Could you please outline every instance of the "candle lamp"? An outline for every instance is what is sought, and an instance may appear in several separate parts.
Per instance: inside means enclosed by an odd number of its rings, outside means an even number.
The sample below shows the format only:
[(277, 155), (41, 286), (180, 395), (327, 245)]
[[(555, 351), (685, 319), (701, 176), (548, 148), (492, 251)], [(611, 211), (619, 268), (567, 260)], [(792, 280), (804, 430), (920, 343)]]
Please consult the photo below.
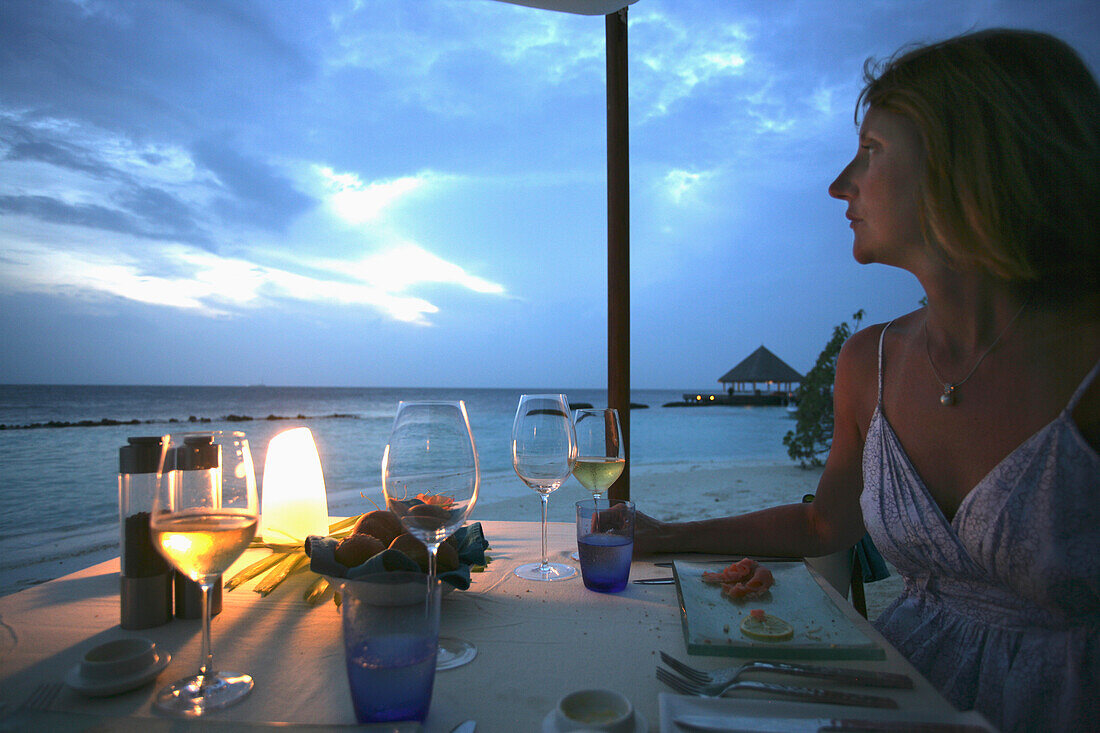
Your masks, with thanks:
[(301, 544), (307, 535), (328, 535), (329, 520), (326, 492), (320, 461), (311, 431), (303, 426), (284, 431), (272, 438), (268, 446), (263, 476), (259, 533), (265, 542), (272, 544)]

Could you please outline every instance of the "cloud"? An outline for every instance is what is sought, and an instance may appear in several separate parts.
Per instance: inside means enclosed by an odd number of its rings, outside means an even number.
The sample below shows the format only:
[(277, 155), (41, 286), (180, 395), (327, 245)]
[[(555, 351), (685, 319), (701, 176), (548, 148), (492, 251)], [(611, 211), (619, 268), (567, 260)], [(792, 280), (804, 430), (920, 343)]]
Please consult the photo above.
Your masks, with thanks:
[(675, 204), (680, 204), (695, 193), (714, 176), (712, 172), (695, 172), (679, 169), (675, 169), (667, 172), (664, 177), (663, 183), (666, 194)]
[(195, 163), (213, 174), (226, 194), (217, 198), (215, 208), (226, 218), (243, 222), (256, 227), (277, 231), (282, 229), (313, 205), (314, 201), (296, 189), (288, 179), (267, 162), (240, 153), (237, 147), (224, 140), (207, 139), (196, 143), (193, 149)]
[(37, 140), (28, 140), (12, 144), (5, 157), (12, 161), (32, 161), (88, 173), (95, 175), (105, 175), (109, 169), (88, 155), (88, 151), (67, 144)]
[[(112, 131), (76, 118), (44, 117), (9, 107), (0, 106), (0, 149), (4, 166), (23, 164), (22, 172), (35, 165), (53, 168), (49, 180), (56, 182), (59, 170), (87, 175), (84, 186), (90, 181), (141, 181), (145, 184), (167, 186), (203, 182), (205, 174), (197, 170), (189, 152), (172, 143), (134, 140), (117, 131)], [(24, 175), (17, 178), (22, 186), (32, 179)]]
[(104, 231), (130, 234), (155, 239), (180, 239), (196, 243), (208, 243), (208, 237), (197, 225), (187, 208), (172, 197), (155, 189), (138, 189), (121, 196), (126, 205), (121, 210), (94, 204), (70, 203), (47, 196), (0, 196), (0, 211), (8, 214), (28, 216), (44, 222), (85, 227)]
[[(468, 342), (471, 334), (491, 333), (500, 342), (484, 350), (515, 378), (528, 368), (501, 334), (604, 333), (603, 273), (606, 236), (604, 20), (477, 0), (319, 0), (309, 3), (94, 0), (0, 0), (0, 290), (60, 305), (93, 334), (115, 314), (132, 310), (158, 319), (183, 313), (235, 321), (232, 330), (255, 335), (305, 322), (374, 322), (398, 349), (423, 344), (426, 326), (447, 322), (446, 338)], [(1017, 3), (966, 0), (950, 14), (923, 0), (905, 13), (889, 2), (760, 1), (644, 0), (629, 8), (632, 274), (640, 338), (654, 340), (645, 312), (694, 304), (702, 275), (735, 272), (763, 303), (778, 292), (823, 302), (833, 290), (859, 301), (843, 278), (817, 279), (819, 291), (767, 290), (746, 260), (792, 262), (791, 282), (849, 250), (841, 209), (824, 191), (854, 145), (852, 110), (864, 58), (886, 56), (907, 40), (941, 37), (974, 24), (1043, 25), (1078, 38), (1095, 68), (1097, 43), (1081, 18), (1096, 17), (1096, 2), (1065, 0), (1039, 12)], [(690, 322), (709, 330), (737, 307), (720, 289)], [(374, 377), (382, 383), (407, 377), (408, 367)], [(315, 333), (318, 352), (343, 350)], [(142, 364), (137, 346), (119, 358)], [(546, 278), (556, 276), (568, 286), (546, 289)], [(693, 380), (689, 358), (679, 378)]]
[[(605, 38), (598, 25), (558, 13), (520, 11), (516, 16), (516, 25), (507, 32), (493, 36), (493, 43), (503, 60), (511, 65), (523, 68), (541, 78), (544, 83), (555, 85), (564, 83), (578, 76), (589, 74), (594, 65), (601, 65), (605, 57)], [(577, 32), (578, 25), (591, 26), (591, 32)]]
[(640, 109), (640, 121), (669, 114), (677, 104), (694, 97), (698, 88), (745, 75), (752, 57), (749, 48), (751, 37), (741, 24), (728, 22), (700, 23), (691, 27), (681, 18), (676, 18), (657, 10), (644, 10), (639, 5), (639, 12), (632, 16), (631, 33), (639, 39), (632, 43), (631, 54), (644, 72), (631, 80), (633, 94)]
[(836, 101), (838, 94), (841, 90), (837, 87), (829, 87), (821, 85), (812, 90), (809, 100), (810, 107), (818, 112), (824, 117), (828, 118), (833, 116), (837, 112)]
[(327, 166), (313, 166), (312, 172), (319, 180), (319, 188), (327, 197), (327, 204), (337, 217), (350, 224), (364, 224), (377, 220), (385, 210), (405, 196), (422, 188), (431, 174), (403, 177), (365, 183), (355, 173), (339, 173)]
[[(216, 128), (231, 122), (254, 123), (276, 97), (283, 101), (313, 71), (302, 35), (302, 17), (295, 17), (288, 7), (274, 13), (261, 2), (118, 2), (114, 0), (38, 0), (0, 3), (0, 78), (7, 98), (20, 100), (28, 110), (93, 123), (137, 137), (152, 131), (202, 130), (208, 123)], [(301, 10), (302, 15), (314, 12), (313, 4)]]
[(202, 140), (189, 149), (169, 142), (139, 141), (79, 121), (50, 118), (33, 119), (10, 109), (0, 111), (0, 210), (63, 224), (73, 224), (156, 239), (183, 241), (216, 250), (222, 243), (213, 232), (219, 223), (280, 232), (317, 202), (298, 190), (276, 166), (240, 153), (226, 141)]
[(13, 245), (11, 233), (0, 230), (8, 245), (0, 255), (5, 263), (0, 275), (0, 290), (10, 292), (37, 292), (97, 299), (116, 297), (148, 305), (186, 310), (217, 318), (237, 315), (285, 300), (333, 305), (369, 307), (392, 319), (416, 325), (430, 325), (429, 316), (440, 311), (437, 305), (410, 292), (420, 285), (443, 283), (484, 295), (504, 295), (504, 287), (469, 273), (409, 241), (351, 262), (302, 257), (283, 268), (262, 263), (272, 257), (259, 250), (237, 256), (224, 256), (181, 243), (162, 244), (154, 248), (141, 248), (133, 242), (119, 242), (108, 251), (82, 247), (78, 229), (69, 247), (55, 241), (43, 243), (28, 237)]
[[(562, 108), (554, 103), (564, 97), (574, 102), (577, 94), (601, 94), (604, 87), (604, 32), (602, 19), (538, 10), (494, 2), (461, 0), (434, 3), (429, 13), (414, 4), (394, 3), (383, 6), (357, 2), (349, 10), (331, 14), (332, 41), (322, 48), (324, 74), (331, 84), (355, 83), (363, 95), (346, 103), (383, 133), (396, 117), (414, 118), (421, 129), (449, 125), (495, 128), (514, 118), (534, 121)], [(414, 135), (416, 130), (404, 130), (402, 135)], [(535, 126), (529, 123), (519, 128), (527, 130)]]
[(356, 2), (348, 12), (332, 13), (329, 18), (336, 42), (326, 50), (325, 67), (329, 73), (345, 68), (382, 69), (388, 77), (407, 82), (399, 84), (410, 92), (432, 83), (431, 72), (455, 53), (467, 58), (483, 55), (494, 59), (504, 66), (521, 67), (535, 74), (528, 85), (537, 89), (546, 82), (561, 83), (581, 70), (586, 74), (593, 59), (602, 61), (604, 54), (603, 24), (590, 18), (561, 13), (536, 11), (506, 4), (458, 1), (437, 3), (432, 12), (425, 14), (413, 7), (396, 4), (381, 10)]
[(209, 246), (211, 242), (208, 231), (200, 224), (204, 179), (185, 156), (175, 150), (159, 150), (151, 146), (138, 146), (98, 128), (55, 119), (27, 120), (12, 112), (0, 116), (0, 210), (42, 221), (157, 239), (179, 240)]
[[(192, 310), (202, 310), (211, 315), (225, 315), (224, 309), (212, 307), (208, 301), (213, 292), (213, 284), (196, 278), (151, 274), (149, 264), (140, 264), (135, 258), (116, 252), (93, 252), (25, 242), (4, 252), (6, 266), (0, 278), (0, 287), (10, 292), (40, 292), (90, 298), (113, 296), (145, 304)], [(160, 256), (172, 265), (165, 270), (188, 270), (188, 258), (181, 247), (164, 249)], [(248, 300), (242, 283), (235, 283), (226, 291), (239, 302)]]
[[(2, 278), (3, 289), (73, 295), (83, 298), (120, 298), (145, 304), (193, 311), (213, 317), (235, 316), (282, 300), (367, 307), (397, 321), (426, 326), (439, 307), (412, 291), (423, 285), (445, 284), (482, 295), (503, 295), (504, 287), (479, 277), (408, 240), (384, 217), (415, 192), (427, 192), (453, 177), (431, 171), (364, 182), (357, 174), (302, 162), (285, 167), (309, 172), (297, 183), (282, 172), (284, 167), (242, 153), (229, 139), (206, 138), (191, 146), (133, 140), (89, 124), (53, 118), (30, 119), (14, 110), (0, 111), (0, 211), (6, 215), (0, 255), (7, 262)], [(310, 236), (290, 227), (320, 201), (329, 218), (311, 218), (325, 229), (337, 220), (351, 260), (294, 259), (295, 233)], [(255, 236), (266, 230), (276, 236)]]
[(401, 292), (421, 283), (449, 283), (483, 294), (503, 295), (505, 291), (503, 286), (466, 273), (464, 269), (433, 254), (413, 243), (404, 243), (381, 252), (372, 254), (347, 267), (350, 272), (367, 284), (393, 292)]
[(24, 215), (48, 222), (75, 225), (120, 232), (133, 232), (135, 228), (134, 221), (124, 213), (101, 206), (84, 204), (71, 204), (45, 196), (1, 196), (0, 201), (0, 212), (17, 215)]

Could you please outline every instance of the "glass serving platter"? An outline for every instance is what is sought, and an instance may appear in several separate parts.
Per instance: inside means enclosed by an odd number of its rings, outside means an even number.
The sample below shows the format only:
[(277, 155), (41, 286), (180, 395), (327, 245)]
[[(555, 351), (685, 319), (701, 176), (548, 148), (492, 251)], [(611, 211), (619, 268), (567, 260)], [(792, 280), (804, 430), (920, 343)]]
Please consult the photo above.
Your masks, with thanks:
[[(776, 582), (763, 596), (742, 601), (732, 600), (722, 595), (720, 586), (704, 583), (701, 578), (703, 571), (721, 571), (730, 561), (707, 562), (703, 563), (675, 561), (673, 567), (687, 651), (691, 654), (744, 657), (760, 659), (885, 659), (885, 651), (863, 633), (835, 604), (813, 578), (803, 562), (799, 561), (765, 561), (760, 563), (770, 569)], [(758, 641), (741, 634), (741, 620), (754, 609), (761, 609), (785, 620), (795, 628), (793, 637), (784, 641)]]

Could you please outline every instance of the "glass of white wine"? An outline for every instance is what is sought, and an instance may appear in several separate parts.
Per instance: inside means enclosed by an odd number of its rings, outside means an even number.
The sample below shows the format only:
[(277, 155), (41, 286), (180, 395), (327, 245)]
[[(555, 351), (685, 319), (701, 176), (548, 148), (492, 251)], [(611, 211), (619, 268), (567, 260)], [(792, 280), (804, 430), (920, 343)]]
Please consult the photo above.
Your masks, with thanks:
[(195, 717), (240, 701), (251, 691), (254, 683), (250, 675), (221, 670), (215, 672), (210, 640), (210, 615), (209, 592), (224, 573), (247, 547), (255, 535), (259, 514), (254, 468), (247, 437), (240, 431), (213, 431), (169, 436), (166, 441), (161, 475), (154, 501), (150, 525), (154, 545), (175, 568), (200, 586), (202, 601), (202, 656), (198, 674), (178, 681), (156, 694), (156, 706), (167, 712), (187, 717)]
[[(382, 479), (387, 508), (399, 518), (404, 530), (425, 545), (428, 553), (428, 582), (431, 587), (437, 574), (437, 554), (442, 543), (462, 525), (477, 502), (480, 475), (478, 456), (465, 404), (461, 401), (401, 401), (382, 460)], [(440, 637), (435, 666), (440, 670), (453, 668), (471, 661), (477, 655), (476, 647), (467, 641), (451, 637)]]
[(524, 564), (515, 569), (515, 575), (529, 580), (548, 581), (562, 580), (577, 575), (577, 569), (567, 564), (549, 562), (547, 550), (547, 515), (549, 494), (561, 486), (573, 470), (577, 457), (577, 449), (574, 428), (569, 415), (568, 398), (563, 394), (521, 395), (513, 425), (511, 447), (514, 469), (523, 482), (539, 494), (542, 502), (542, 549), (541, 562)]
[(595, 500), (600, 499), (607, 490), (623, 473), (626, 460), (623, 450), (619, 417), (616, 409), (586, 409), (577, 409), (574, 418), (578, 457), (572, 474), (593, 496)]

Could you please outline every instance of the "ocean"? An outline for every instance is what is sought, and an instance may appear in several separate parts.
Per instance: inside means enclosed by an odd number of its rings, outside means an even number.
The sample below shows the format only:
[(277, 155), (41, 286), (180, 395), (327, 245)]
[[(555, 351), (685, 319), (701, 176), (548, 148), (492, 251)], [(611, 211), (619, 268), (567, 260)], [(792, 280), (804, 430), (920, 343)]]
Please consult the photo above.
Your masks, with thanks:
[[(53, 577), (48, 568), (86, 556), (85, 565), (118, 555), (118, 450), (131, 437), (197, 430), (238, 429), (249, 437), (261, 489), (267, 442), (280, 431), (304, 425), (313, 433), (321, 459), (332, 514), (355, 514), (373, 508), (367, 497), (382, 505), (380, 461), (399, 400), (465, 399), (483, 474), (481, 502), (534, 493), (513, 475), (509, 450), (511, 426), (520, 393), (565, 391), (572, 403), (606, 404), (605, 390), (243, 387), (0, 385), (0, 590), (0, 596)], [(630, 411), (631, 468), (683, 463), (760, 465), (791, 464), (781, 438), (795, 426), (783, 407), (662, 407), (682, 399), (682, 393), (668, 390), (635, 390), (630, 401), (648, 408)], [(63, 427), (22, 427), (52, 423), (79, 423), (83, 421), (137, 423)], [(475, 506), (472, 519), (536, 519), (537, 509), (522, 517), (480, 517)], [(14, 572), (30, 563), (43, 568), (37, 575)]]

